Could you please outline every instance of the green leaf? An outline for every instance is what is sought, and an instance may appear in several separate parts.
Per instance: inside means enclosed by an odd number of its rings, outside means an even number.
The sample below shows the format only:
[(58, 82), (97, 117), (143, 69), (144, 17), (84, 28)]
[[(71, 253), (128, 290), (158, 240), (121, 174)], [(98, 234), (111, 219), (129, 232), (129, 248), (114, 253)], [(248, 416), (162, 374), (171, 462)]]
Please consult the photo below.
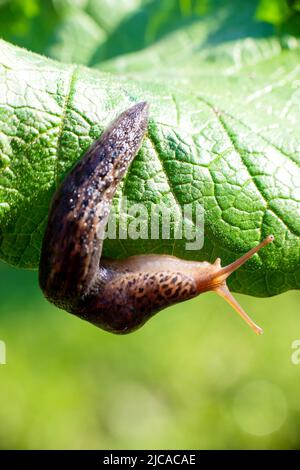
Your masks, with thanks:
[[(297, 23), (297, 17), (289, 17), (282, 35), (277, 35), (272, 25), (257, 20), (257, 3), (252, 1), (160, 2), (143, 3), (136, 0), (135, 6), (120, 14), (85, 53), (83, 40), (77, 62), (93, 64), (103, 70), (93, 70), (77, 65), (63, 65), (0, 41), (0, 255), (3, 260), (18, 266), (35, 268), (38, 264), (40, 248), (50, 200), (57, 185), (92, 142), (115, 116), (136, 101), (147, 100), (151, 106), (151, 118), (148, 135), (114, 201), (115, 209), (119, 209), (121, 193), (132, 203), (149, 204), (163, 202), (171, 209), (175, 221), (182, 204), (201, 202), (205, 209), (205, 244), (201, 251), (186, 250), (186, 240), (105, 240), (104, 251), (105, 256), (122, 257), (137, 253), (158, 252), (170, 253), (185, 258), (213, 261), (219, 255), (224, 265), (250, 248), (269, 233), (273, 233), (277, 239), (230, 278), (231, 289), (258, 296), (272, 295), (300, 287), (300, 139), (298, 130), (300, 97), (299, 41), (288, 25)], [(47, 50), (69, 60), (76, 58), (78, 41), (71, 47), (72, 27), (68, 41), (64, 40)], [(121, 44), (122, 32), (139, 25), (132, 37), (132, 42)], [(85, 2), (86, 8), (107, 2)], [(74, 26), (74, 37), (79, 33)]]

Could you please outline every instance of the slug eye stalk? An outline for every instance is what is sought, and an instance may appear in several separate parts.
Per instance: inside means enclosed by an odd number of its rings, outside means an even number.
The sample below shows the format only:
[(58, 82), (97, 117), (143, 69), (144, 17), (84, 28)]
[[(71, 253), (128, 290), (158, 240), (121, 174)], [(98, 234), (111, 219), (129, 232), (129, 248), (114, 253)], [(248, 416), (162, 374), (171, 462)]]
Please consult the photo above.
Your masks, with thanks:
[[(256, 253), (264, 247), (275, 240), (273, 235), (270, 235), (260, 243), (238, 259), (232, 263), (219, 270), (213, 280), (216, 286), (212, 288), (216, 293), (225, 299), (236, 311), (243, 319), (253, 330), (257, 334), (259, 335), (263, 333), (262, 328), (255, 324), (250, 317), (249, 317), (230, 292), (226, 283), (226, 279), (236, 270), (252, 257)], [(216, 263), (220, 266), (220, 259), (216, 259)]]

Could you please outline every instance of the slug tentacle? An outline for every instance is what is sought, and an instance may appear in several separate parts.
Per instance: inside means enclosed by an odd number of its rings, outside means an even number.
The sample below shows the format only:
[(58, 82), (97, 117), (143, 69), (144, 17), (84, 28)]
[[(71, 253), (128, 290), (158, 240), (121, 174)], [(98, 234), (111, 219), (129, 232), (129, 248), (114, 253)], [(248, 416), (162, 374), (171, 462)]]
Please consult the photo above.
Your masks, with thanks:
[(56, 305), (102, 328), (115, 333), (127, 333), (133, 331), (142, 325), (157, 312), (170, 305), (187, 300), (212, 289), (225, 298), (253, 329), (257, 334), (262, 331), (247, 315), (230, 293), (226, 284), (226, 278), (259, 250), (272, 241), (274, 237), (270, 236), (239, 259), (222, 269), (220, 259), (213, 263), (188, 261), (165, 255), (149, 255), (133, 256), (120, 261), (101, 258), (103, 239), (113, 197), (117, 187), (140, 147), (148, 125), (148, 104), (144, 102), (135, 105), (121, 114), (94, 144), (89, 148), (80, 161), (67, 176), (56, 192), (52, 202), (42, 248), (39, 272), (40, 285), (46, 297)]
[(240, 267), (247, 261), (255, 254), (263, 248), (270, 243), (274, 241), (274, 236), (272, 235), (268, 235), (264, 240), (238, 259), (232, 263), (222, 268), (218, 271), (218, 277), (215, 278), (215, 282), (221, 282), (224, 280), (231, 274)]
[(216, 293), (217, 293), (227, 301), (237, 312), (242, 318), (253, 330), (258, 335), (263, 333), (263, 330), (255, 323), (253, 321), (246, 313), (233, 296), (229, 290), (228, 287), (225, 282), (224, 283), (214, 289)]

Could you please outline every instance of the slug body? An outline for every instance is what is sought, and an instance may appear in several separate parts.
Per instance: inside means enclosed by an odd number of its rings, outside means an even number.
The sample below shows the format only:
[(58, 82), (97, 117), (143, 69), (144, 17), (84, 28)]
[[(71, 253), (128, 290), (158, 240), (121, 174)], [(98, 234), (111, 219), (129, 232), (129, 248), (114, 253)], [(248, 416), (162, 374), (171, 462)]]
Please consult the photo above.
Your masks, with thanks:
[(106, 330), (116, 333), (127, 333), (133, 331), (142, 325), (158, 311), (175, 303), (190, 299), (206, 291), (213, 290), (226, 299), (253, 329), (257, 333), (263, 332), (245, 313), (230, 293), (226, 285), (226, 278), (260, 249), (274, 239), (270, 236), (238, 260), (223, 269), (218, 258), (215, 263), (187, 261), (166, 255), (149, 255), (133, 256), (122, 261), (101, 259), (102, 245), (112, 200), (118, 185), (140, 147), (148, 125), (148, 104), (143, 102), (135, 105), (121, 114), (91, 147), (68, 175), (56, 192), (52, 202), (42, 248), (39, 272), (39, 282), (46, 298), (56, 305)]

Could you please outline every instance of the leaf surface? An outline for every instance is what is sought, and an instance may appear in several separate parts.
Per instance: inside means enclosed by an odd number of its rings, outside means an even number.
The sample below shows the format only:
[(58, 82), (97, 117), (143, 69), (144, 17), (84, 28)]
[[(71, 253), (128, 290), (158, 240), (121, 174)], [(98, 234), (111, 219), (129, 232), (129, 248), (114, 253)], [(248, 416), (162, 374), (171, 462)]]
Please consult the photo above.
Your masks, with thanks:
[[(71, 48), (70, 59), (93, 65), (94, 69), (57, 62), (0, 41), (0, 255), (3, 260), (21, 267), (37, 268), (41, 243), (50, 201), (55, 189), (66, 173), (113, 118), (136, 101), (147, 100), (151, 106), (151, 118), (147, 137), (139, 154), (133, 163), (114, 201), (116, 211), (120, 208), (121, 195), (126, 196), (130, 204), (142, 203), (148, 207), (153, 203), (163, 203), (170, 209), (176, 225), (179, 211), (185, 204), (203, 203), (205, 211), (205, 242), (202, 251), (186, 250), (186, 240), (105, 240), (104, 251), (105, 256), (122, 257), (138, 253), (163, 252), (186, 258), (212, 261), (219, 256), (225, 265), (250, 248), (269, 233), (273, 233), (277, 239), (230, 278), (232, 290), (259, 296), (267, 296), (300, 287), (300, 139), (299, 135), (300, 101), (300, 58), (298, 38), (285, 26), (285, 35), (277, 35), (272, 25), (256, 20), (253, 2), (235, 2), (209, 2), (205, 12), (195, 9), (199, 3), (179, 2), (169, 15), (153, 3), (145, 4), (137, 1), (110, 26), (98, 45), (76, 59), (76, 47)], [(118, 43), (121, 31), (136, 23), (141, 13), (148, 19), (134, 41), (123, 47)], [(149, 44), (137, 45), (138, 36), (144, 34)], [(233, 7), (240, 6), (239, 23), (233, 15)], [(62, 60), (58, 41), (54, 50)], [(297, 17), (288, 19), (294, 26)]]

